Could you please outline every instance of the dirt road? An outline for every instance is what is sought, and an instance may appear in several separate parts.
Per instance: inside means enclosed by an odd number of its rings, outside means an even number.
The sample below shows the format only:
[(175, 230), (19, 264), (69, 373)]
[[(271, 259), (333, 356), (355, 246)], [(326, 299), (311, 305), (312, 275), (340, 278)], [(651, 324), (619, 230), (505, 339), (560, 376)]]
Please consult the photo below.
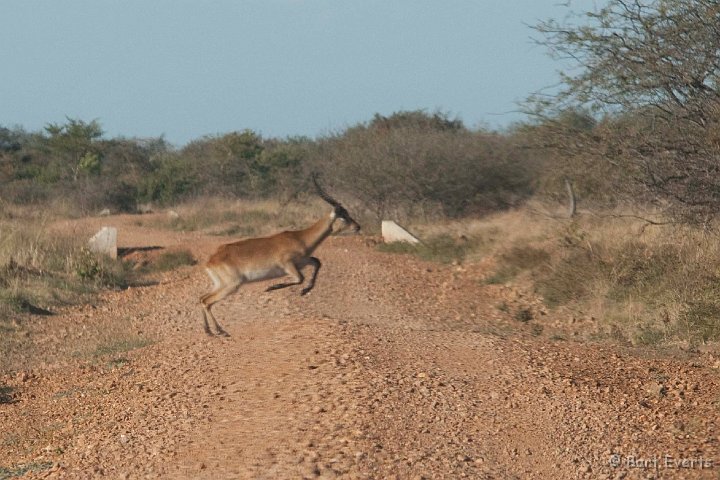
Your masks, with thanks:
[[(231, 338), (209, 338), (202, 333), (197, 299), (210, 285), (200, 267), (185, 267), (159, 277), (157, 284), (104, 294), (98, 307), (69, 307), (46, 319), (26, 319), (28, 331), (39, 321), (46, 322), (38, 341), (46, 353), (28, 361), (28, 368), (0, 380), (10, 393), (0, 405), (0, 479), (23, 473), (29, 478), (379, 478), (717, 478), (720, 474), (718, 359), (709, 353), (674, 359), (600, 343), (575, 342), (538, 334), (500, 309), (503, 288), (483, 284), (483, 266), (442, 266), (378, 252), (361, 237), (331, 238), (317, 251), (324, 264), (314, 291), (302, 298), (296, 288), (266, 293), (264, 284), (249, 285), (214, 309)], [(128, 217), (83, 221), (70, 226), (82, 233), (112, 222), (122, 227), (120, 241), (125, 247), (189, 248), (202, 261), (223, 239), (144, 228)], [(70, 338), (77, 344), (118, 321), (129, 325), (138, 338), (153, 338), (153, 343), (94, 361), (60, 354)]]

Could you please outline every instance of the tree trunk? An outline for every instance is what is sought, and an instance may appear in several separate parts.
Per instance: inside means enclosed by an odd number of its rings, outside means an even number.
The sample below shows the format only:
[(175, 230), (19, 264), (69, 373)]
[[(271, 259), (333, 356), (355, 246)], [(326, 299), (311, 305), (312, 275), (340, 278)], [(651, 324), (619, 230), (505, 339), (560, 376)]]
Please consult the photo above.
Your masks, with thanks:
[(573, 218), (576, 213), (576, 198), (574, 190), (572, 184), (568, 178), (565, 178), (564, 180), (567, 192), (569, 197), (568, 214), (568, 218)]

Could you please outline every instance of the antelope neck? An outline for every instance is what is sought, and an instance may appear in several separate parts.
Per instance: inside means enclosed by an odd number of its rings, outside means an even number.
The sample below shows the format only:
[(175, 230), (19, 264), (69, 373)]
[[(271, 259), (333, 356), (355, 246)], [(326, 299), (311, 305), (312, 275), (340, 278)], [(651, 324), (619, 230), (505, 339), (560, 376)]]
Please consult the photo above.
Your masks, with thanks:
[(319, 220), (314, 224), (306, 229), (302, 230), (302, 235), (306, 246), (311, 253), (332, 231), (332, 226), (336, 218), (335, 212), (333, 211)]

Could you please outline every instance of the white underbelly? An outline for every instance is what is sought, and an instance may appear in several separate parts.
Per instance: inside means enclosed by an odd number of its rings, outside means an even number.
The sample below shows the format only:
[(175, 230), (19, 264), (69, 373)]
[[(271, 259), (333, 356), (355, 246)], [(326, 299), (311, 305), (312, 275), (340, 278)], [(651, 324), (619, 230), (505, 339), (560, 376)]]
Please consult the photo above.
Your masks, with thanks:
[(244, 271), (243, 275), (247, 282), (253, 282), (277, 278), (284, 276), (286, 273), (284, 269), (277, 267), (266, 269)]

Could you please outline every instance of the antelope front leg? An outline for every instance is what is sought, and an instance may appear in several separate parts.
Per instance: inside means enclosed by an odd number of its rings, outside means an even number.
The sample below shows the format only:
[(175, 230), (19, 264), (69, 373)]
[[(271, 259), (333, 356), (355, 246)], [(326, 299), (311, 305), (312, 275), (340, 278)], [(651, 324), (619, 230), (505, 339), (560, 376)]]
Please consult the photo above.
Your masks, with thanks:
[(312, 274), (311, 278), (307, 286), (303, 288), (300, 294), (302, 296), (306, 294), (311, 291), (314, 287), (317, 276), (320, 268), (322, 264), (321, 264), (320, 260), (315, 257), (310, 257), (308, 260), (308, 264), (313, 266), (314, 270)]
[(302, 284), (304, 280), (303, 276), (298, 270), (294, 263), (290, 262), (282, 266), (283, 268), (289, 276), (293, 278), (293, 281), (284, 283), (276, 284), (269, 287), (265, 290), (267, 292), (292, 286)]

